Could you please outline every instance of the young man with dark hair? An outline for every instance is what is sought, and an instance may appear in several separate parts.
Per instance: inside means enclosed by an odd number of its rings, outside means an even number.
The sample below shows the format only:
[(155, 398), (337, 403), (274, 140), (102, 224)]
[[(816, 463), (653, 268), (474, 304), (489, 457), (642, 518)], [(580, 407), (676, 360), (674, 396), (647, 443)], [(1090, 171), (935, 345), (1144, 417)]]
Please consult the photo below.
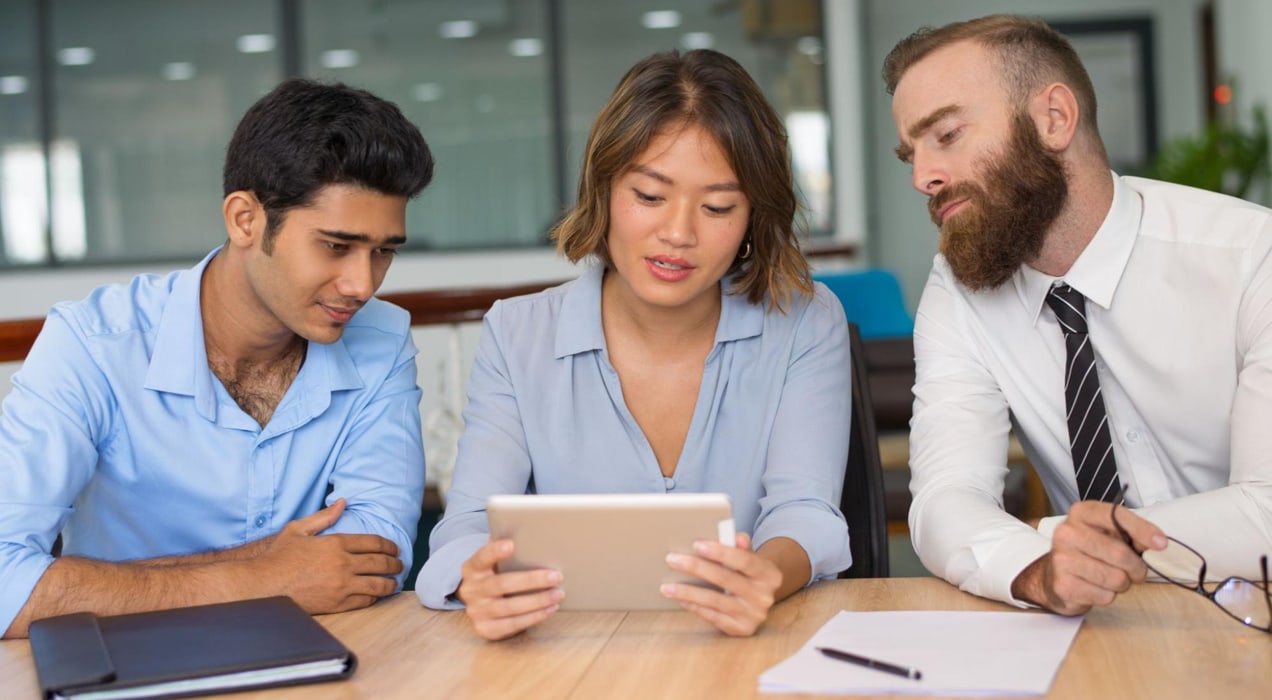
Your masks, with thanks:
[[(883, 68), (904, 160), (940, 231), (940, 251), (920, 302), (915, 331), (917, 374), (911, 438), (911, 534), (920, 557), (930, 570), (977, 595), (1074, 614), (1108, 603), (1148, 573), (1140, 552), (1167, 548), (1167, 535), (1192, 546), (1207, 559), (1212, 580), (1237, 575), (1260, 580), (1260, 555), (1272, 551), (1272, 332), (1272, 211), (1226, 196), (1111, 172), (1097, 128), (1095, 93), (1077, 55), (1064, 37), (1040, 21), (1001, 15), (918, 31), (895, 46)], [(1014, 426), (1059, 515), (1033, 525), (1007, 515), (1001, 507), (1008, 437)], [(1196, 583), (1199, 568), (1164, 572)], [(1118, 509), (1116, 526), (1111, 507), (1124, 493), (1128, 509)]]
[[(9, 637), (23, 637), (33, 619), (76, 611), (112, 614), (284, 594), (315, 614), (362, 607), (395, 590), (410, 560), (425, 480), (413, 346), (407, 313), (373, 297), (405, 235), (405, 207), (432, 178), (433, 160), (420, 131), (389, 102), (347, 86), (289, 79), (256, 103), (242, 119), (226, 152), (223, 207), (227, 241), (190, 270), (99, 288), (83, 301), (55, 305), (3, 405), (0, 426), (0, 624)], [(59, 532), (65, 541), (60, 557), (50, 554)]]

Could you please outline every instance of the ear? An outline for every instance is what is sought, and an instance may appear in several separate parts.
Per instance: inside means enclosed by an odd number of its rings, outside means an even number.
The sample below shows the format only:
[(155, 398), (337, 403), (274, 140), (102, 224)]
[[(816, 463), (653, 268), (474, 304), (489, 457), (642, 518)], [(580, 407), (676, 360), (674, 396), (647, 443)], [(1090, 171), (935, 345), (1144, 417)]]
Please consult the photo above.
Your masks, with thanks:
[(1037, 94), (1030, 102), (1030, 115), (1034, 121), (1043, 144), (1053, 151), (1064, 151), (1070, 146), (1077, 132), (1080, 115), (1077, 99), (1069, 87), (1061, 83), (1052, 83)]
[(243, 248), (249, 248), (263, 240), (267, 222), (265, 210), (255, 195), (248, 191), (241, 190), (230, 193), (223, 201), (223, 217), (230, 245)]

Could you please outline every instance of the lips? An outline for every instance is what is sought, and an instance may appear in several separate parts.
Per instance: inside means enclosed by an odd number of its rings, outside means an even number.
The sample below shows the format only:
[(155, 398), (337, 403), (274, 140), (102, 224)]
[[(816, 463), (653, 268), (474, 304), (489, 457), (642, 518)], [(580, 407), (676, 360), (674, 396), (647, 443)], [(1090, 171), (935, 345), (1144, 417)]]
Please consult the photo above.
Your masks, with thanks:
[(940, 209), (937, 215), (938, 223), (942, 224), (954, 213), (962, 209), (967, 204), (969, 200), (965, 199), (960, 199), (944, 206)]
[(688, 277), (695, 268), (688, 261), (676, 257), (659, 255), (645, 258), (647, 267), (655, 278), (667, 282), (678, 282)]
[(323, 304), (318, 305), (334, 320), (340, 323), (347, 323), (356, 313), (361, 307), (336, 307)]

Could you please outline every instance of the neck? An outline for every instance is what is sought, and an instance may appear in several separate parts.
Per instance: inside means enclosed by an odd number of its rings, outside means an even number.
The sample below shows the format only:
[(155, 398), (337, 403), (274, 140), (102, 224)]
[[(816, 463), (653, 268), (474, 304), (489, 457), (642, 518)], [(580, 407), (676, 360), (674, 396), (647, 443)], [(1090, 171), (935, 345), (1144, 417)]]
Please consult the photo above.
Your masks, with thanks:
[(1082, 163), (1075, 159), (1068, 163), (1068, 193), (1067, 202), (1049, 229), (1041, 253), (1028, 264), (1035, 269), (1053, 277), (1062, 277), (1068, 272), (1098, 231), (1108, 214), (1113, 202), (1114, 188), (1108, 165), (1102, 162)]
[(617, 274), (607, 271), (602, 283), (602, 323), (608, 343), (614, 344), (614, 334), (621, 334), (624, 340), (638, 342), (659, 352), (680, 353), (685, 347), (696, 346), (704, 342), (713, 343), (720, 316), (721, 302), (718, 287), (683, 306), (671, 308), (656, 306), (640, 302)]
[(231, 259), (235, 251), (227, 245), (208, 264), (201, 280), (200, 307), (205, 345), (210, 362), (214, 356), (219, 362), (230, 366), (265, 365), (294, 357), (296, 352), (307, 345), (305, 341), (276, 320), (251, 293), (251, 288), (242, 272), (242, 265)]

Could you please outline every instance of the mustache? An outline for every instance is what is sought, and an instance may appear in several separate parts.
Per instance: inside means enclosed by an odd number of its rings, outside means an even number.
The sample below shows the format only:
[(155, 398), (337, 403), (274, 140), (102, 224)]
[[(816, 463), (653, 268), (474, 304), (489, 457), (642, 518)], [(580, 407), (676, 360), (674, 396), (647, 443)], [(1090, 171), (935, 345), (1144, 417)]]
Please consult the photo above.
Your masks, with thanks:
[(927, 206), (931, 220), (939, 227), (942, 223), (940, 219), (940, 213), (950, 202), (961, 199), (973, 199), (980, 194), (979, 188), (970, 183), (960, 183), (945, 188), (930, 197)]

